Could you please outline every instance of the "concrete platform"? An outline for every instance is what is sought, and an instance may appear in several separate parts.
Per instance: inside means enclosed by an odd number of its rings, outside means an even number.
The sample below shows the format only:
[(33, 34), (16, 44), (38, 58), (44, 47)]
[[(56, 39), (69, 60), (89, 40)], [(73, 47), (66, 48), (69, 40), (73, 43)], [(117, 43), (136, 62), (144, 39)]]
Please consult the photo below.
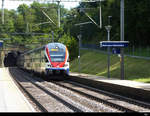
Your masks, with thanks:
[(29, 102), (27, 100), (23, 94), (15, 84), (10, 75), (9, 76), (8, 68), (0, 68), (0, 112), (36, 112)]
[(104, 90), (109, 91), (115, 93), (121, 94), (121, 95), (125, 96), (139, 100), (145, 101), (150, 103), (150, 84), (148, 83), (137, 82), (128, 80), (120, 80), (112, 78), (109, 79), (105, 77), (102, 77), (98, 76), (79, 73), (70, 73), (70, 78), (71, 80), (79, 82), (87, 85), (93, 87)]

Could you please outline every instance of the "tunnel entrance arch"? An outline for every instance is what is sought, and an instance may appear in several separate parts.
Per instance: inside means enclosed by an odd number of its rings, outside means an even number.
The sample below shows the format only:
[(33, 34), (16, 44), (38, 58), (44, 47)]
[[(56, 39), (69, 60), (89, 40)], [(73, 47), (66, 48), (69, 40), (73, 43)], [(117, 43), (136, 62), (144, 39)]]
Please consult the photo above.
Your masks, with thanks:
[(5, 55), (4, 60), (4, 66), (7, 67), (12, 67), (17, 66), (17, 62), (18, 52), (16, 51), (13, 51), (9, 52), (9, 53)]
[(5, 44), (0, 48), (0, 67), (11, 67), (16, 66), (17, 55), (21, 52), (25, 50), (24, 48), (19, 46), (19, 45)]

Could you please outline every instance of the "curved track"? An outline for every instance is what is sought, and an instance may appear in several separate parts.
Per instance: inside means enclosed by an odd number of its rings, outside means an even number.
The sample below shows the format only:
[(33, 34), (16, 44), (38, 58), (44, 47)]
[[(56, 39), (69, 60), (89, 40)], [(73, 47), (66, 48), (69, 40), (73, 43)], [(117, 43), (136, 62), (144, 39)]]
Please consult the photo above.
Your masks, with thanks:
[[(130, 99), (117, 95), (112, 94), (104, 91), (99, 90), (79, 84), (79, 83), (72, 82), (68, 80), (62, 81), (45, 81), (40, 78), (34, 77), (29, 74), (17, 69), (18, 68), (10, 68), (10, 72), (15, 79), (22, 87), (32, 98), (40, 108), (42, 111), (47, 112), (140, 112), (145, 112), (149, 111), (149, 104)], [(18, 76), (21, 75), (23, 76)]]

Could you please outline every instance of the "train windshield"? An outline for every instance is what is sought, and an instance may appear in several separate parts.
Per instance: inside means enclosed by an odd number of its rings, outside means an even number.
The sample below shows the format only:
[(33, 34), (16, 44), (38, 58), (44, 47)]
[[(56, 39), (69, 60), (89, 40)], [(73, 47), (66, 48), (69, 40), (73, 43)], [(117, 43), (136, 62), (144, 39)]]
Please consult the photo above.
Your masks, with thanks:
[(51, 61), (54, 62), (63, 62), (65, 59), (65, 52), (61, 52), (57, 51), (59, 52), (50, 52)]
[(53, 47), (52, 44), (49, 48), (50, 55), (52, 63), (53, 62), (64, 62), (65, 58), (65, 53), (66, 55), (65, 51), (66, 53), (66, 49), (64, 45), (62, 44), (53, 44)]

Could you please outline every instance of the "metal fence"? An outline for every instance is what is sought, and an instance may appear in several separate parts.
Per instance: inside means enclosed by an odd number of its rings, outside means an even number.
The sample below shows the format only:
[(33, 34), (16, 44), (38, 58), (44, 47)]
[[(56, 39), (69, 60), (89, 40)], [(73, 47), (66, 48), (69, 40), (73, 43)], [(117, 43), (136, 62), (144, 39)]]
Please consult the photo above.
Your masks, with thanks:
[[(124, 48), (124, 52), (126, 56), (137, 58), (146, 59), (146, 60), (150, 60), (150, 46), (140, 47), (142, 46), (132, 46), (130, 45), (126, 48)], [(107, 53), (107, 48), (101, 48), (99, 44), (82, 44), (81, 48), (82, 46), (82, 48), (91, 49), (105, 53)], [(110, 48), (110, 51), (112, 51), (112, 48)]]

